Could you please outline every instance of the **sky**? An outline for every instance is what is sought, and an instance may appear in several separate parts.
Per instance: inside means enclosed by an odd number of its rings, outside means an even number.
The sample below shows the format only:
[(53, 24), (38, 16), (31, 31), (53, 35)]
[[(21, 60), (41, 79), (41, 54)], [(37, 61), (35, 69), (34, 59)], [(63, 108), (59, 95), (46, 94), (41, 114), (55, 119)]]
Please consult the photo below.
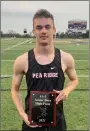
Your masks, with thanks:
[(1, 30), (5, 33), (6, 33), (10, 30), (13, 30), (18, 33), (23, 34), (23, 30), (26, 29), (27, 29), (27, 33), (33, 32), (32, 31), (33, 27), (33, 23), (32, 22), (33, 16), (36, 12), (38, 10), (44, 8), (42, 9), (47, 9), (49, 11), (53, 14), (55, 23), (56, 31), (57, 32), (66, 32), (66, 31), (68, 28), (68, 21), (71, 20), (77, 20), (75, 19), (86, 20), (87, 22), (87, 29), (89, 29), (89, 1), (1, 1)]

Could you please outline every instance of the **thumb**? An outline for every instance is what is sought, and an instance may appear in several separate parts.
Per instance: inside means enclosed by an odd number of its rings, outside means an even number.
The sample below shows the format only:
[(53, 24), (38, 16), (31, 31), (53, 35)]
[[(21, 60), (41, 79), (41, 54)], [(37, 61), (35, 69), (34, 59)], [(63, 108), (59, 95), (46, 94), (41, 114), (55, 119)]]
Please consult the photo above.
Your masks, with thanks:
[(54, 89), (53, 90), (54, 92), (58, 93), (61, 92)]

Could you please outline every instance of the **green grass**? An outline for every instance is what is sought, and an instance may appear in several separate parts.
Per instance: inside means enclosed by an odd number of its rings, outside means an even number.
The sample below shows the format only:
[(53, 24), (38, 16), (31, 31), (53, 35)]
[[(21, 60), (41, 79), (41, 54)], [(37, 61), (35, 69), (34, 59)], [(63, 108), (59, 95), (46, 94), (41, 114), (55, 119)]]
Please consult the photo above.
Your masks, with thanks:
[[(78, 76), (82, 76), (86, 75), (88, 77), (79, 77), (79, 84), (76, 90), (73, 91), (69, 96), (68, 100), (66, 101), (64, 101), (64, 110), (67, 123), (67, 126), (68, 130), (88, 130), (88, 114), (89, 110), (88, 103), (89, 99), (88, 86), (89, 82), (88, 71), (89, 66), (88, 55), (88, 44), (84, 44), (80, 45), (72, 44), (77, 42), (77, 40), (71, 40), (71, 39), (67, 41), (69, 41), (73, 42), (69, 44), (65, 44), (64, 42), (68, 40), (61, 40), (63, 41), (64, 44), (60, 43), (55, 44), (55, 48), (56, 47), (65, 51), (71, 53), (75, 60), (75, 66)], [(35, 47), (35, 40), (31, 40), (34, 42), (32, 43), (28, 42), (24, 44), (20, 45), (9, 50), (4, 51), (4, 49), (8, 49), (7, 48), (27, 40), (28, 39), (21, 38), (21, 39), (3, 40), (1, 40), (1, 50), (2, 48), (1, 54), (1, 58), (3, 61), (1, 61), (1, 75), (12, 75), (13, 71), (13, 65), (14, 61), (4, 61), (5, 60), (14, 60), (20, 55), (32, 48)], [(21, 119), (11, 98), (11, 96), (10, 91), (1, 91), (1, 121), (2, 119), (1, 126), (1, 130), (19, 130), (21, 129), (22, 119)], [(1, 89), (11, 89), (11, 84), (12, 78), (3, 78), (5, 79), (1, 79)], [(27, 88), (25, 80), (25, 78), (24, 76), (20, 89)], [(22, 98), (24, 104), (24, 99), (26, 95), (26, 91), (21, 91)], [(66, 76), (65, 86), (66, 86), (68, 82), (68, 78)], [(87, 89), (86, 91), (80, 90), (77, 89)], [(84, 60), (82, 61), (77, 61), (79, 60)], [(83, 70), (80, 69), (85, 69)]]
[[(3, 69), (1, 70), (1, 74), (6, 75), (7, 74), (7, 75), (11, 75), (13, 71), (13, 64), (14, 64), (14, 60), (11, 61), (3, 61), (1, 62), (1, 68)], [(79, 70), (78, 69), (88, 69), (89, 65), (88, 61), (75, 61), (75, 67), (79, 73)], [(88, 71), (84, 70), (84, 72), (87, 72), (88, 75)], [(83, 73), (81, 73), (81, 72), (83, 72), (83, 70), (80, 71), (81, 74), (83, 74)], [(7, 68), (8, 68), (8, 71)], [(9, 68), (8, 67), (9, 67)]]
[(71, 93), (67, 101), (64, 102), (65, 114), (67, 120), (68, 130), (88, 130), (88, 119), (89, 105), (88, 107), (89, 94), (86, 90), (86, 92), (77, 92), (75, 91)]
[[(72, 92), (69, 97), (67, 101), (64, 101), (64, 106), (66, 121), (67, 119), (68, 130), (84, 130), (88, 129), (88, 102), (89, 96), (87, 95), (89, 95), (88, 91), (82, 91), (84, 92), (76, 90)], [(11, 99), (11, 96), (10, 91), (2, 91), (1, 96), (1, 100), (3, 100), (1, 104), (2, 120), (1, 128), (4, 130), (9, 130), (16, 129), (14, 130), (18, 129), (17, 130), (21, 128), (21, 125), (22, 121)], [(79, 81), (81, 84), (76, 88), (79, 89), (88, 89), (88, 79), (86, 78), (80, 78)], [(2, 79), (2, 89), (7, 89), (5, 88), (10, 89), (11, 87), (11, 78), (7, 79)], [(21, 87), (21, 89), (25, 88), (23, 89), (27, 88), (25, 83), (25, 79), (24, 77)], [(24, 100), (26, 93), (26, 91), (21, 91), (23, 102), (24, 104)], [(65, 86), (68, 82), (68, 81), (66, 78), (66, 81)], [(13, 115), (14, 113), (14, 117)], [(15, 123), (17, 124), (14, 124)]]
[[(17, 130), (21, 129), (22, 120), (19, 115), (17, 111), (15, 106), (12, 101), (10, 92), (3, 92), (2, 90), (1, 96), (1, 100), (3, 100), (3, 102), (1, 102), (1, 113), (2, 111), (1, 120), (2, 120), (1, 125), (1, 129), (4, 130)], [(25, 92), (21, 92), (22, 96), (22, 99), (24, 99), (23, 95), (24, 96), (25, 96)]]
[(19, 39), (6, 40), (2, 40), (1, 38), (1, 42), (2, 50), (12, 46), (14, 45), (22, 42), (25, 41), (23, 38), (19, 38)]

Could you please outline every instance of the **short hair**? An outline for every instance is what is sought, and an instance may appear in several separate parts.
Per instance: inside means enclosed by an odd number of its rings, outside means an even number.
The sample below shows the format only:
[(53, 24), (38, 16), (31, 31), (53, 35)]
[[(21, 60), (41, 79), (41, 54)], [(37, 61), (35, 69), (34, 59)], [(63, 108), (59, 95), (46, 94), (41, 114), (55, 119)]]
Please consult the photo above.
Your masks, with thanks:
[(54, 18), (52, 14), (48, 11), (45, 9), (42, 9), (38, 10), (35, 14), (33, 18), (33, 27), (34, 25), (34, 19), (39, 18), (51, 18), (53, 22), (53, 27), (54, 25)]

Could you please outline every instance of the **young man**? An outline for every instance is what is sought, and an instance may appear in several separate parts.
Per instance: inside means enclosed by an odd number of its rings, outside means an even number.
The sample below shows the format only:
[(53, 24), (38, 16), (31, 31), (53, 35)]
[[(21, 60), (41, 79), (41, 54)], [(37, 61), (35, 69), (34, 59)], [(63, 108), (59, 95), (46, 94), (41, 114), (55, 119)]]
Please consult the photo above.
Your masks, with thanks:
[[(67, 98), (70, 93), (70, 92), (74, 90), (78, 84), (78, 80), (75, 69), (74, 60), (72, 56), (70, 54), (63, 51), (55, 48), (54, 46), (53, 37), (56, 31), (54, 23), (54, 19), (51, 13), (44, 9), (42, 9), (37, 11), (33, 18), (33, 32), (36, 37), (36, 47), (20, 56), (15, 60), (14, 67), (14, 72), (13, 76), (11, 94), (12, 94), (12, 98), (17, 109), (19, 113), (23, 120), (22, 131), (38, 131), (36, 130), (43, 131), (65, 131), (66, 129), (66, 124), (63, 111), (63, 100), (67, 99)], [(54, 91), (58, 94), (56, 98), (56, 126), (54, 127), (40, 127), (37, 125), (32, 126), (29, 121), (28, 118), (28, 100), (30, 93), (31, 90), (48, 91)], [(22, 100), (19, 91), (21, 82), (24, 74), (26, 75), (27, 91), (27, 95), (25, 101), (25, 112), (24, 110)], [(64, 80), (65, 82), (64, 71), (68, 76), (70, 80), (70, 81), (66, 87), (64, 89)], [(42, 77), (38, 74), (42, 73)]]

